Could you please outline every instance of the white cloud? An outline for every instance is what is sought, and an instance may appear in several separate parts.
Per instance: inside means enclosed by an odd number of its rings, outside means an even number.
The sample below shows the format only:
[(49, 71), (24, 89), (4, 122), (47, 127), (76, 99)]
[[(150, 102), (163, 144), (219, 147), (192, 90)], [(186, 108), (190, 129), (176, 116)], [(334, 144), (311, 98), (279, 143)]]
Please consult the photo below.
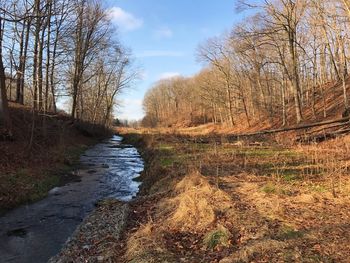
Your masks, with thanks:
[(142, 106), (143, 100), (141, 99), (134, 99), (126, 98), (122, 100), (122, 105), (125, 106), (125, 105), (132, 106)]
[(181, 57), (185, 55), (183, 52), (175, 51), (156, 50), (155, 50), (147, 50), (135, 55), (138, 57), (174, 57)]
[(158, 39), (163, 39), (168, 38), (168, 39), (173, 37), (173, 32), (170, 28), (166, 27), (161, 27), (163, 28), (160, 28), (154, 31), (154, 36)]
[(159, 77), (160, 80), (169, 79), (180, 76), (181, 74), (178, 72), (166, 72), (162, 73)]
[(130, 31), (135, 30), (143, 26), (143, 20), (134, 16), (133, 14), (127, 12), (121, 8), (119, 7), (113, 7), (109, 9), (108, 9), (107, 13), (112, 22), (118, 25), (121, 31)]
[(134, 120), (138, 120), (142, 119), (144, 115), (142, 107), (143, 100), (141, 99), (135, 99), (125, 98), (119, 103), (121, 104), (119, 109), (115, 112), (117, 118), (121, 119)]

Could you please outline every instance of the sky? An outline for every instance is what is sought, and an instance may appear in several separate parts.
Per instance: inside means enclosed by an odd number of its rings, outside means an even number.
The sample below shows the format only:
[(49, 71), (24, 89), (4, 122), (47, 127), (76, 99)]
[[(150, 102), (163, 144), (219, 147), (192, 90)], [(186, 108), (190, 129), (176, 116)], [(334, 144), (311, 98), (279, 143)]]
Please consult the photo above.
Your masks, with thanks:
[(116, 117), (120, 119), (137, 120), (143, 117), (142, 101), (145, 93), (158, 80), (178, 75), (191, 76), (197, 73), (201, 69), (201, 65), (196, 58), (196, 52), (198, 45), (211, 37), (220, 35), (229, 30), (236, 23), (241, 20), (243, 15), (235, 12), (235, 0), (115, 0), (108, 0), (107, 6), (111, 20), (118, 28), (118, 37), (125, 46), (131, 49), (134, 59), (135, 66), (141, 69), (141, 78), (131, 88), (127, 90), (119, 97), (120, 105), (116, 112)]

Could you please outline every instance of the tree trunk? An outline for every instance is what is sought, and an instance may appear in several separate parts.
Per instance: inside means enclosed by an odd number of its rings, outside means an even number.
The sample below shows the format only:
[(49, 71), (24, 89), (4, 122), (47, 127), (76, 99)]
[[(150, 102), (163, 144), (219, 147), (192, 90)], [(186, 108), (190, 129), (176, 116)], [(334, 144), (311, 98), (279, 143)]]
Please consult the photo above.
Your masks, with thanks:
[(227, 100), (229, 113), (230, 125), (232, 126), (236, 125), (235, 124), (233, 116), (233, 110), (231, 98), (231, 93), (230, 86), (228, 83), (226, 87), (227, 96)]
[(35, 0), (35, 13), (37, 17), (36, 18), (34, 38), (34, 47), (33, 66), (33, 107), (36, 111), (38, 108), (38, 54), (39, 50), (40, 32), (40, 0)]
[(281, 92), (282, 108), (282, 126), (285, 126), (287, 123), (287, 119), (286, 104), (286, 100), (285, 89), (287, 82), (285, 78), (283, 76), (283, 84), (285, 84), (281, 86)]
[(289, 50), (292, 57), (292, 81), (291, 79), (295, 106), (297, 124), (301, 122), (303, 118), (302, 116), (301, 105), (300, 86), (299, 77), (298, 64), (296, 51), (295, 46), (295, 41), (296, 37), (295, 34), (295, 30), (290, 29), (288, 33), (289, 37)]
[(24, 104), (24, 78), (26, 70), (27, 57), (29, 40), (30, 34), (30, 29), (32, 21), (30, 20), (28, 20), (26, 31), (24, 47), (23, 60), (23, 65), (22, 63), (21, 68), (22, 74), (20, 80), (20, 87), (21, 95), (20, 93), (19, 103)]
[(51, 0), (48, 0), (48, 8), (47, 27), (48, 31), (47, 34), (47, 38), (46, 57), (46, 67), (45, 86), (45, 112), (47, 112), (49, 108), (49, 102), (48, 100), (50, 87), (49, 86), (50, 82), (49, 79), (50, 73), (49, 75), (50, 65), (50, 49), (51, 43), (50, 45), (51, 37), (51, 20), (52, 4)]
[(345, 110), (348, 110), (349, 108), (348, 98), (347, 93), (347, 88), (346, 81), (348, 73), (347, 68), (347, 60), (344, 40), (345, 39), (341, 38), (341, 53), (342, 71), (342, 80), (343, 94), (343, 98)]
[(55, 114), (57, 110), (56, 103), (56, 93), (55, 88), (54, 77), (56, 58), (57, 49), (59, 33), (60, 32), (56, 31), (56, 38), (54, 42), (53, 50), (52, 55), (51, 69), (50, 74), (50, 83), (52, 99), (52, 109)]
[(38, 59), (37, 64), (38, 62), (38, 87), (39, 107), (39, 111), (43, 111), (44, 110), (43, 103), (43, 44), (44, 40), (45, 30), (43, 27), (41, 37), (39, 41), (39, 46)]
[(3, 34), (2, 29), (2, 19), (0, 16), (0, 126), (4, 126), (5, 130), (9, 133), (10, 136), (12, 136), (12, 126), (8, 105), (7, 95), (6, 92), (5, 71), (3, 63), (2, 54), (2, 38)]
[(84, 6), (82, 6), (79, 10), (78, 18), (78, 22), (76, 30), (76, 45), (75, 50), (74, 67), (74, 71), (72, 87), (72, 102), (71, 117), (73, 118), (77, 118), (77, 109), (79, 88), (83, 69), (81, 68), (82, 60), (83, 38), (82, 40), (83, 34), (83, 16)]
[(19, 60), (19, 64), (16, 75), (16, 102), (22, 104), (23, 104), (23, 91), (21, 88), (21, 80), (24, 76), (23, 73), (24, 55), (23, 57), (24, 49), (24, 37), (26, 26), (26, 21), (24, 21), (23, 24), (22, 31), (20, 35), (20, 44), (19, 42), (20, 47)]

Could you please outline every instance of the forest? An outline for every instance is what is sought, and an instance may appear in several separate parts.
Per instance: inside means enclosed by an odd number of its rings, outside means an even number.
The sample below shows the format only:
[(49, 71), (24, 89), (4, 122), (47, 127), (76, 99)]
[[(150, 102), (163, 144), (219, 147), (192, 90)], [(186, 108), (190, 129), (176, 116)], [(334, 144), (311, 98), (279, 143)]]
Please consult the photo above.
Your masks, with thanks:
[(327, 107), (328, 89), (333, 89), (335, 94), (341, 92), (342, 100), (339, 102), (345, 115), (349, 114), (349, 98), (347, 85), (349, 65), (349, 35), (350, 1), (292, 1), (285, 0), (281, 1), (250, 1), (238, 3), (236, 8), (242, 12), (247, 9), (254, 11), (252, 15), (220, 37), (213, 37), (198, 46), (196, 59), (203, 64), (203, 69), (192, 77), (179, 77), (159, 81), (146, 94), (143, 104), (146, 114), (143, 124), (151, 127), (160, 126), (184, 125), (188, 126), (209, 123), (219, 123), (231, 126), (237, 125), (250, 126), (267, 119), (270, 126), (282, 126), (323, 119), (332, 114)]
[(69, 104), (71, 118), (105, 126), (111, 126), (113, 117), (113, 108), (116, 102), (116, 96), (136, 78), (137, 72), (132, 69), (132, 60), (130, 51), (119, 42), (118, 38), (114, 37), (118, 29), (111, 23), (107, 9), (98, 1), (37, 0), (35, 1), (2, 1), (0, 12), (0, 78), (1, 82), (0, 119), (4, 126), (7, 133), (11, 136), (12, 128), (11, 118), (8, 107), (8, 101), (28, 106), (34, 111), (44, 114), (48, 112), (56, 113), (59, 109), (57, 105), (57, 98), (64, 99), (66, 104)]

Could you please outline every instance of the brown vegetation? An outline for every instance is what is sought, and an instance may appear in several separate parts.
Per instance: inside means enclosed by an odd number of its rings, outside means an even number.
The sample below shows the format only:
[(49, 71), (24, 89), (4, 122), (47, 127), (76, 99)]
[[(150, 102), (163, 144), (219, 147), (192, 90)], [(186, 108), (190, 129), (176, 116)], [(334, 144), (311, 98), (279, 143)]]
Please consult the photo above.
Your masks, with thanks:
[[(116, 98), (135, 78), (137, 72), (131, 68), (132, 62), (130, 52), (120, 44), (107, 9), (99, 1), (81, 0), (25, 0), (21, 1), (1, 1), (0, 8), (0, 174), (1, 178), (0, 193), (1, 209), (12, 207), (20, 203), (35, 200), (45, 195), (50, 188), (58, 184), (62, 178), (51, 173), (63, 167), (66, 171), (72, 163), (71, 158), (77, 160), (83, 148), (106, 133), (113, 124), (113, 114)], [(58, 106), (62, 99), (69, 105), (70, 116), (62, 113)]]
[[(349, 172), (349, 152), (347, 148), (342, 151), (337, 151), (339, 146), (348, 143), (349, 137), (341, 138), (316, 146), (303, 146), (287, 148), (265, 140), (265, 146), (249, 146), (247, 142), (240, 145), (226, 144), (218, 145), (197, 143), (190, 141), (185, 142), (177, 136), (165, 135), (151, 133), (142, 135), (144, 153), (148, 160), (142, 179), (145, 183), (142, 192), (147, 196), (140, 197), (131, 204), (131, 213), (125, 236), (119, 242), (121, 249), (113, 260), (117, 262), (287, 262), (347, 262), (350, 241), (347, 237), (350, 202), (349, 196), (350, 182), (347, 177)], [(135, 142), (136, 135), (126, 135), (130, 140)]]
[[(72, 170), (79, 160), (80, 154), (90, 145), (98, 140), (110, 134), (110, 131), (104, 127), (81, 122), (73, 122), (70, 117), (64, 114), (56, 114), (48, 113), (44, 116), (38, 113), (33, 114), (29, 107), (20, 106), (12, 103), (10, 109), (13, 122), (13, 140), (8, 140), (0, 137), (0, 178), (1, 182), (0, 187), (0, 210), (12, 208), (20, 204), (37, 200), (45, 196), (49, 190), (55, 186), (77, 179)], [(46, 124), (45, 129), (43, 129), (42, 123), (45, 118)]]

